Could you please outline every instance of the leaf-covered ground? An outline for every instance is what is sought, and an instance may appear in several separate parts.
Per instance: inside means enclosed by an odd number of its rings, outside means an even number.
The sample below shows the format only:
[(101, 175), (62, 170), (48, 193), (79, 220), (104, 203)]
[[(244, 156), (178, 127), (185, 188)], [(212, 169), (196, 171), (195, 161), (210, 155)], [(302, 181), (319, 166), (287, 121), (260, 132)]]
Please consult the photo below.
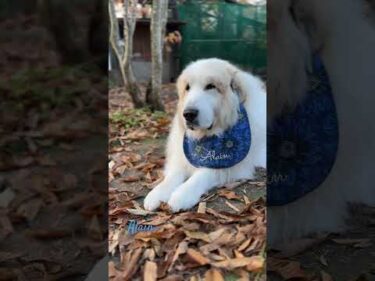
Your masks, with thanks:
[(106, 92), (99, 88), (106, 89), (107, 81), (90, 66), (78, 66), (66, 67), (59, 64), (58, 56), (53, 47), (53, 41), (44, 28), (38, 25), (35, 16), (18, 16), (10, 20), (0, 22), (0, 63), (1, 67), (0, 88), (1, 97), (0, 112), (0, 280), (82, 280), (98, 258), (104, 255), (107, 233), (106, 220), (104, 216), (107, 198), (106, 181), (101, 180), (106, 177), (106, 155), (103, 150), (98, 152), (98, 147), (104, 148), (106, 144), (106, 120), (107, 114)]
[[(110, 90), (109, 186), (109, 251), (111, 258), (109, 265), (109, 276), (111, 280), (256, 280), (265, 280), (265, 247), (266, 229), (264, 196), (265, 192), (265, 172), (259, 169), (257, 179), (248, 182), (234, 183), (210, 192), (203, 197), (199, 205), (188, 211), (175, 214), (169, 212), (168, 206), (163, 206), (159, 212), (148, 212), (143, 209), (143, 198), (162, 178), (162, 169), (164, 162), (164, 149), (170, 123), (177, 101), (174, 84), (163, 86), (163, 101), (168, 113), (152, 113), (146, 110), (136, 110), (132, 108), (126, 95), (121, 89)], [(128, 232), (128, 224), (130, 220), (136, 220), (138, 224), (155, 226), (154, 230), (149, 232), (139, 232), (133, 235)]]
[[(120, 89), (110, 91), (109, 186), (109, 249), (110, 255), (109, 270), (110, 280), (265, 280), (265, 251), (266, 225), (264, 199), (265, 191), (265, 171), (259, 170), (257, 180), (242, 183), (235, 183), (210, 192), (203, 197), (200, 204), (189, 211), (176, 214), (169, 213), (167, 206), (163, 206), (162, 210), (154, 213), (145, 211), (142, 206), (145, 195), (161, 180), (164, 161), (164, 148), (170, 121), (176, 105), (175, 86), (171, 84), (163, 86), (163, 101), (167, 109), (167, 114), (132, 109), (126, 94)], [(319, 281), (374, 281), (375, 244), (374, 209), (357, 205), (349, 222), (350, 230), (342, 234), (334, 234), (297, 240), (278, 249), (267, 251), (267, 280), (275, 281), (288, 280)], [(127, 228), (128, 220), (136, 220), (140, 224), (156, 226), (156, 231), (129, 235)]]

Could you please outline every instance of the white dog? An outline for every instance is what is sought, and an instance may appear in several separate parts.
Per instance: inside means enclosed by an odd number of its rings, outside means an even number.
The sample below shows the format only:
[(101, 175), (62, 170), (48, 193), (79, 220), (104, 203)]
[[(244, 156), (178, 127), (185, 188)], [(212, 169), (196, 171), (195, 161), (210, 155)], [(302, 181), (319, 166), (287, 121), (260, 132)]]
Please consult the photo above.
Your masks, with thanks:
[(284, 106), (293, 107), (303, 96), (306, 91), (307, 73), (310, 68), (310, 60), (313, 54), (318, 54), (323, 62), (328, 74), (336, 106), (339, 126), (339, 144), (335, 163), (330, 173), (323, 183), (312, 192), (292, 203), (282, 206), (268, 208), (268, 243), (272, 244), (319, 232), (336, 232), (344, 229), (348, 202), (359, 202), (371, 205), (375, 205), (375, 189), (373, 184), (375, 151), (375, 128), (374, 124), (375, 84), (375, 28), (373, 22), (368, 17), (369, 11), (365, 1), (353, 0), (288, 0), (284, 1), (270, 0), (268, 4), (268, 55), (268, 66), (270, 70), (268, 78), (269, 119), (282, 110)]
[[(161, 202), (167, 202), (174, 212), (191, 208), (198, 203), (201, 196), (212, 188), (241, 179), (252, 179), (256, 166), (266, 167), (266, 96), (264, 84), (260, 79), (239, 69), (226, 61), (214, 58), (199, 60), (187, 66), (178, 79), (177, 84), (179, 99), (176, 113), (167, 144), (165, 174), (164, 180), (151, 191), (144, 200), (144, 207), (148, 210), (154, 210), (159, 207)], [(216, 147), (211, 151), (203, 146), (202, 151), (194, 161), (194, 151), (188, 156), (190, 145), (195, 143), (207, 139), (214, 139), (222, 137), (241, 122), (247, 113), (251, 136), (251, 145), (247, 150), (250, 140), (241, 135), (234, 142), (228, 141), (229, 149), (239, 149), (243, 155), (238, 157), (236, 163), (232, 163), (230, 154), (221, 151)], [(195, 160), (199, 161), (203, 160), (214, 165), (217, 160), (218, 166), (213, 167), (194, 162)], [(223, 168), (219, 163), (227, 160), (231, 162)], [(241, 108), (246, 111), (241, 113)]]

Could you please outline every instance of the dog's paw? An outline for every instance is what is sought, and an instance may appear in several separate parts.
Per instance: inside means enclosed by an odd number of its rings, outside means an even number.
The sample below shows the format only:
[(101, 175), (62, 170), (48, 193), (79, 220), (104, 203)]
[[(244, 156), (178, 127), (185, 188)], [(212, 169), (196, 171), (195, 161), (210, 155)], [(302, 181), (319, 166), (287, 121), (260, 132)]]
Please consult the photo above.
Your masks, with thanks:
[(168, 202), (168, 204), (173, 212), (176, 212), (189, 209), (191, 208), (199, 202), (199, 196), (197, 199), (190, 191), (190, 194), (186, 192), (186, 191), (182, 189), (183, 190), (176, 189), (178, 190), (173, 193), (172, 193), (171, 197)]
[(160, 205), (162, 201), (166, 201), (164, 197), (163, 199), (162, 193), (161, 191), (155, 188), (145, 197), (144, 202), (144, 206), (145, 210), (152, 211), (156, 210)]
[(152, 190), (150, 192), (146, 197), (143, 203), (144, 208), (148, 211), (153, 211), (157, 209), (160, 205), (161, 202), (167, 202), (169, 198), (170, 194), (167, 189), (162, 186), (158, 185)]

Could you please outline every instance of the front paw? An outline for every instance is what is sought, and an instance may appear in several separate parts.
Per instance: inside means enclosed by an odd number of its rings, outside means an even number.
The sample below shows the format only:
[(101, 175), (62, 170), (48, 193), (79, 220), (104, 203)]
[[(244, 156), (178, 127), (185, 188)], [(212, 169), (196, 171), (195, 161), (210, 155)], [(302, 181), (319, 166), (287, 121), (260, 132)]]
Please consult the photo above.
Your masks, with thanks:
[(173, 193), (172, 193), (171, 197), (168, 202), (168, 204), (173, 212), (176, 212), (189, 209), (191, 208), (199, 202), (200, 196), (195, 196), (191, 191), (189, 192), (186, 190), (182, 189), (178, 189)]
[(149, 211), (153, 211), (157, 209), (160, 206), (161, 202), (167, 202), (169, 198), (170, 194), (170, 192), (168, 192), (168, 189), (160, 185), (158, 185), (151, 191), (149, 193), (145, 198), (144, 201), (144, 208)]

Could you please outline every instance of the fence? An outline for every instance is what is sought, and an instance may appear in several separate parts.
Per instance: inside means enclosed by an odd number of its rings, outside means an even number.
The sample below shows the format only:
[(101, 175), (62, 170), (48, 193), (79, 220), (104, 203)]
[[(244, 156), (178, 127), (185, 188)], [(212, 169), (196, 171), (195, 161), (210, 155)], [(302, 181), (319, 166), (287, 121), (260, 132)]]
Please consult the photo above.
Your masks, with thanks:
[(246, 69), (263, 72), (266, 66), (266, 5), (256, 6), (231, 3), (223, 1), (187, 1), (182, 4), (178, 5), (179, 18), (187, 23), (182, 28), (183, 41), (180, 47), (180, 63), (182, 68), (190, 62), (200, 58), (216, 57), (228, 60)]

